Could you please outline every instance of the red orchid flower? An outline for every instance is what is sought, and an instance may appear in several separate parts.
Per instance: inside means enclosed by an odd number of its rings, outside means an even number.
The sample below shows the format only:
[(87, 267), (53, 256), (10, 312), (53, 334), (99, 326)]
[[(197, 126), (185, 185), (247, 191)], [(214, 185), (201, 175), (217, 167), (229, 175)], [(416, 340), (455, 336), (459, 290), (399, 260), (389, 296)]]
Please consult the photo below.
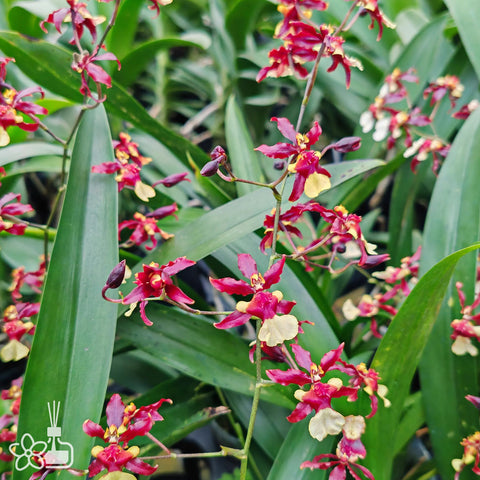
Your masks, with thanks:
[(266, 371), (268, 377), (281, 385), (295, 384), (301, 387), (310, 386), (309, 390), (298, 389), (295, 393), (295, 397), (299, 402), (294, 410), (286, 419), (292, 423), (300, 421), (313, 411), (317, 412), (309, 422), (309, 433), (320, 441), (330, 434), (336, 434), (340, 432), (344, 424), (344, 417), (332, 408), (331, 403), (333, 398), (338, 398), (344, 396), (348, 397), (356, 393), (357, 388), (344, 386), (339, 378), (333, 378), (323, 384), (323, 378), (328, 371), (340, 368), (339, 363), (344, 344), (342, 343), (338, 348), (328, 352), (323, 356), (319, 365), (314, 364), (311, 359), (310, 353), (297, 344), (291, 345), (297, 364), (308, 373), (297, 369), (280, 370), (274, 369)]
[[(0, 146), (5, 146), (11, 141), (6, 129), (11, 126), (16, 126), (25, 131), (33, 132), (37, 130), (39, 125), (39, 120), (36, 115), (43, 115), (48, 114), (48, 109), (22, 99), (25, 97), (31, 96), (35, 93), (39, 93), (43, 99), (44, 93), (40, 87), (31, 87), (21, 91), (17, 91), (12, 88), (7, 88), (0, 97)], [(35, 122), (29, 123), (25, 122), (23, 116), (17, 113), (22, 112)]]
[(62, 22), (72, 22), (72, 26), (74, 30), (75, 34), (72, 38), (69, 43), (74, 44), (76, 34), (77, 40), (81, 39), (85, 27), (89, 30), (92, 37), (93, 42), (95, 42), (97, 37), (96, 26), (104, 22), (106, 17), (100, 16), (94, 17), (89, 12), (85, 3), (74, 0), (67, 0), (67, 3), (71, 6), (56, 10), (50, 14), (47, 18), (40, 23), (40, 27), (47, 33), (45, 23), (49, 23), (55, 25), (56, 30), (61, 34), (61, 26)]
[(143, 436), (150, 431), (156, 421), (161, 421), (164, 419), (157, 411), (164, 402), (172, 403), (171, 399), (161, 399), (153, 404), (138, 408), (132, 403), (125, 405), (118, 394), (113, 394), (106, 407), (107, 427), (105, 430), (98, 424), (90, 420), (86, 420), (83, 425), (83, 429), (86, 434), (92, 437), (98, 437), (111, 444), (119, 444), (126, 446), (129, 441), (138, 436)]
[[(17, 223), (19, 220), (13, 217), (29, 212), (33, 212), (33, 208), (28, 204), (22, 204), (18, 201), (21, 199), (21, 195), (10, 192), (2, 197), (0, 199), (0, 231), (5, 231), (14, 235), (22, 235), (26, 229), (27, 225), (23, 223)], [(13, 200), (18, 200), (17, 202), (9, 203)]]
[[(158, 232), (163, 240), (167, 240), (175, 236), (166, 232), (159, 228), (157, 224), (157, 219), (160, 217), (155, 217), (150, 214), (150, 216), (145, 216), (138, 212), (135, 212), (133, 220), (122, 221), (118, 226), (119, 240), (121, 231), (125, 229), (125, 228), (133, 230), (133, 231), (128, 240), (122, 244), (127, 248), (134, 245), (139, 246), (150, 240), (151, 244), (144, 247), (148, 250), (153, 250), (157, 245), (157, 240), (155, 236)], [(178, 210), (177, 205), (173, 203), (174, 211)]]
[(128, 295), (120, 301), (124, 304), (135, 304), (140, 301), (140, 308), (141, 318), (148, 327), (153, 324), (147, 317), (145, 313), (145, 308), (148, 303), (149, 299), (156, 298), (161, 299), (167, 297), (174, 302), (186, 304), (191, 304), (195, 301), (189, 297), (178, 287), (173, 282), (171, 277), (181, 271), (195, 264), (195, 262), (184, 257), (180, 257), (172, 261), (165, 265), (160, 266), (153, 262), (149, 265), (143, 265), (143, 271), (135, 274), (135, 282), (137, 285)]
[(300, 469), (310, 468), (312, 470), (316, 469), (325, 470), (334, 467), (329, 476), (329, 480), (345, 480), (347, 469), (355, 480), (361, 480), (361, 478), (357, 473), (357, 471), (369, 480), (375, 480), (373, 475), (367, 468), (357, 464), (358, 459), (363, 459), (366, 455), (366, 450), (360, 438), (365, 428), (365, 422), (362, 416), (349, 416), (345, 417), (345, 425), (343, 429), (343, 438), (339, 443), (336, 450), (336, 454), (322, 454), (317, 456), (311, 461), (302, 462)]
[[(93, 62), (107, 60), (116, 61), (120, 70), (120, 63), (114, 54), (109, 52), (101, 54), (85, 52), (82, 54), (74, 54), (74, 60), (71, 65), (72, 69), (81, 74), (81, 86), (80, 91), (82, 94), (94, 99), (94, 98), (88, 84), (88, 80), (87, 76), (91, 78), (99, 90), (101, 84), (105, 85), (107, 88), (111, 88), (111, 77), (103, 68)], [(95, 99), (97, 102), (101, 102), (105, 100), (105, 97), (99, 97)]]
[(287, 340), (293, 339), (298, 333), (299, 325), (297, 320), (293, 315), (289, 315), (296, 302), (283, 300), (283, 294), (279, 291), (271, 292), (267, 291), (273, 284), (278, 283), (285, 263), (285, 257), (272, 265), (264, 275), (260, 274), (255, 261), (249, 254), (239, 254), (238, 259), (238, 266), (243, 275), (248, 278), (249, 282), (234, 279), (229, 277), (221, 279), (210, 278), (210, 283), (219, 291), (233, 295), (245, 295), (254, 294), (249, 302), (242, 301), (237, 303), (236, 310), (214, 325), (216, 328), (223, 329), (237, 327), (247, 323), (253, 316), (262, 320), (262, 326), (259, 333), (260, 340), (265, 342), (270, 347), (280, 344)]
[(390, 20), (386, 16), (383, 12), (378, 6), (378, 0), (357, 0), (357, 5), (362, 9), (361, 14), (368, 14), (371, 19), (371, 23), (369, 26), (370, 29), (373, 29), (375, 25), (375, 21), (378, 24), (379, 30), (377, 37), (377, 41), (380, 40), (383, 33), (383, 28), (384, 24), (387, 28), (395, 28), (395, 24)]
[(8, 290), (11, 292), (12, 299), (16, 302), (18, 300), (22, 297), (20, 290), (23, 285), (27, 285), (36, 293), (41, 293), (41, 288), (45, 278), (46, 268), (46, 264), (43, 254), (41, 257), (41, 262), (38, 269), (34, 271), (28, 272), (25, 271), (25, 267), (22, 266), (15, 269), (11, 273), (13, 281)]
[[(299, 238), (303, 238), (301, 231), (296, 227), (292, 225), (301, 219), (304, 213), (308, 211), (313, 211), (320, 212), (323, 208), (316, 202), (311, 201), (295, 205), (285, 212), (280, 214), (279, 219), (279, 230), (289, 235), (294, 235)], [(272, 247), (273, 237), (273, 233), (275, 214), (275, 210), (273, 210), (271, 215), (266, 215), (263, 225), (265, 227), (264, 236), (260, 244), (260, 248), (264, 254), (266, 249)]]
[(281, 159), (292, 157), (288, 168), (291, 173), (295, 173), (295, 179), (292, 192), (288, 200), (293, 201), (298, 200), (304, 191), (307, 196), (312, 198), (316, 196), (322, 191), (330, 187), (330, 173), (319, 165), (319, 161), (322, 153), (312, 150), (313, 145), (317, 142), (322, 132), (321, 128), (316, 121), (312, 128), (304, 135), (297, 132), (291, 123), (287, 118), (279, 118), (273, 117), (271, 120), (276, 122), (279, 130), (291, 143), (280, 142), (272, 146), (262, 145), (254, 149), (259, 151), (270, 158)]
[(447, 93), (451, 104), (451, 107), (454, 108), (458, 99), (462, 96), (465, 87), (460, 83), (460, 79), (454, 75), (447, 75), (437, 78), (435, 81), (430, 83), (428, 87), (424, 90), (423, 95), (426, 100), (430, 94), (432, 95), (430, 103), (431, 106), (440, 101)]

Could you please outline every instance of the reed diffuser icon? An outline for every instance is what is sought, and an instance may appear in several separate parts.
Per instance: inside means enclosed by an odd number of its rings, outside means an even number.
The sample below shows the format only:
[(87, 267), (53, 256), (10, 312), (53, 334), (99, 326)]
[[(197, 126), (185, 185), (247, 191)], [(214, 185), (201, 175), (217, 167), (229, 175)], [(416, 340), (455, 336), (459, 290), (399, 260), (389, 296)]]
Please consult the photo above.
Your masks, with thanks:
[(74, 455), (73, 447), (70, 443), (60, 440), (62, 433), (61, 427), (58, 427), (58, 419), (60, 407), (60, 402), (53, 401), (52, 407), (48, 401), (48, 408), (50, 423), (50, 427), (47, 427), (47, 441), (49, 448), (45, 453), (45, 456), (43, 457), (44, 467), (54, 469), (65, 469), (71, 467), (73, 463)]
[(50, 421), (50, 427), (47, 427), (47, 434), (48, 438), (47, 442), (43, 441), (35, 441), (33, 437), (30, 433), (24, 433), (19, 442), (12, 443), (9, 447), (9, 451), (15, 458), (15, 469), (21, 471), (29, 467), (39, 470), (43, 468), (53, 470), (66, 469), (72, 466), (74, 458), (74, 452), (73, 447), (70, 443), (60, 440), (62, 433), (62, 428), (57, 426), (60, 407), (60, 402), (53, 401), (53, 404), (47, 403)]

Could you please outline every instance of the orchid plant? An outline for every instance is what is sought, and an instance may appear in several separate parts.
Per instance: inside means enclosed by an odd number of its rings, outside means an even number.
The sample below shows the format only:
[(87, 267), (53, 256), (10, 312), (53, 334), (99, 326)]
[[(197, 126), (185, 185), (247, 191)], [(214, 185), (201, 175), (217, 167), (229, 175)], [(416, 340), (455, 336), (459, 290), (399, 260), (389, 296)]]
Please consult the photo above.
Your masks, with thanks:
[[(9, 380), (2, 388), (0, 411), (0, 472), (3, 480), (41, 479), (74, 475), (107, 480), (132, 480), (137, 475), (160, 478), (170, 459), (213, 462), (218, 456), (232, 459), (232, 468), (220, 478), (227, 479), (466, 479), (480, 475), (480, 434), (477, 430), (480, 385), (473, 374), (480, 338), (478, 271), (480, 216), (476, 182), (480, 169), (476, 156), (480, 143), (478, 31), (470, 24), (480, 8), (465, 0), (410, 2), (363, 0), (119, 0), (0, 2), (0, 153), (0, 252), (4, 287), (0, 356)], [(231, 440), (215, 439), (216, 450), (182, 451), (179, 441), (206, 424)]]

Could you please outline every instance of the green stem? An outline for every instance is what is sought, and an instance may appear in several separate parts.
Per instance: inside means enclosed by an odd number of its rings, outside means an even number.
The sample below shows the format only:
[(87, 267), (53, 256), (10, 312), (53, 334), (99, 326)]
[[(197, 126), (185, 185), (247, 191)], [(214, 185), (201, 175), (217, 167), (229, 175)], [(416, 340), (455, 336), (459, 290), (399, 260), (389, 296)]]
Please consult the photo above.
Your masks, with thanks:
[(261, 320), (258, 318), (256, 326), (256, 349), (255, 354), (256, 376), (256, 382), (248, 427), (243, 450), (244, 456), (241, 461), (240, 474), (240, 480), (246, 480), (248, 461), (249, 450), (253, 436), (254, 427), (260, 399), (260, 390), (262, 386), (261, 371), (261, 342), (259, 338), (259, 333), (261, 325)]

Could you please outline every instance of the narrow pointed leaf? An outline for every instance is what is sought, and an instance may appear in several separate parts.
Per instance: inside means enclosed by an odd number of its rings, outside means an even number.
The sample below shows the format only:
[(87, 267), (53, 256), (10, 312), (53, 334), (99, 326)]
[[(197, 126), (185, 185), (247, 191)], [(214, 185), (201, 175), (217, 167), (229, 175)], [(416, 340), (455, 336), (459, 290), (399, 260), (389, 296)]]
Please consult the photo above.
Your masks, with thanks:
[[(254, 151), (254, 146), (241, 110), (236, 101), (234, 96), (231, 96), (227, 102), (225, 122), (226, 137), (229, 159), (232, 165), (234, 174), (239, 178), (261, 182), (266, 181), (260, 167), (260, 161), (263, 156)], [(241, 196), (258, 188), (257, 186), (243, 183), (237, 183), (237, 190)]]
[[(458, 318), (459, 310), (456, 292), (452, 281), (448, 295), (453, 301), (449, 306), (446, 302), (442, 307), (420, 365), (420, 374), (427, 422), (432, 430), (431, 438), (437, 462), (443, 477), (451, 470), (450, 459), (460, 457), (463, 450), (459, 443), (465, 436), (472, 433), (471, 426), (477, 424), (478, 416), (476, 410), (464, 398), (466, 394), (478, 395), (479, 385), (475, 359), (469, 356), (458, 357), (452, 353), (450, 336), (452, 332), (450, 324), (453, 319)], [(478, 161), (478, 153), (480, 146), (480, 111), (476, 111), (466, 122), (458, 134), (437, 179), (426, 221), (420, 271), (424, 271), (441, 258), (455, 250), (462, 248), (478, 240), (480, 232), (480, 205), (478, 201), (478, 180), (480, 173), (480, 165)], [(468, 304), (472, 303), (476, 276), (476, 256), (472, 253), (460, 263), (453, 280), (463, 282)], [(442, 402), (437, 402), (438, 395), (442, 395)]]
[[(47, 403), (60, 402), (57, 426), (61, 428), (61, 441), (72, 444), (75, 468), (87, 468), (93, 440), (82, 432), (82, 425), (85, 419), (99, 420), (103, 405), (115, 334), (116, 306), (102, 300), (101, 291), (106, 277), (117, 261), (117, 197), (115, 181), (111, 177), (90, 173), (91, 166), (106, 161), (114, 161), (108, 122), (102, 106), (86, 112), (79, 129), (73, 151), (72, 162), (63, 209), (45, 286), (37, 328), (27, 368), (21, 407), (18, 439), (28, 432), (36, 441), (47, 440), (47, 427), (51, 427)], [(15, 480), (28, 479), (33, 470), (15, 471)]]
[(403, 304), (382, 340), (373, 360), (372, 367), (378, 371), (382, 381), (389, 389), (388, 397), (392, 403), (390, 408), (380, 407), (376, 415), (369, 420), (364, 438), (368, 454), (365, 462), (377, 478), (390, 478), (395, 449), (397, 429), (407, 396), (409, 392), (410, 384), (430, 334), (452, 275), (458, 261), (466, 254), (480, 248), (480, 244), (475, 244), (450, 255), (430, 269), (420, 280)]

